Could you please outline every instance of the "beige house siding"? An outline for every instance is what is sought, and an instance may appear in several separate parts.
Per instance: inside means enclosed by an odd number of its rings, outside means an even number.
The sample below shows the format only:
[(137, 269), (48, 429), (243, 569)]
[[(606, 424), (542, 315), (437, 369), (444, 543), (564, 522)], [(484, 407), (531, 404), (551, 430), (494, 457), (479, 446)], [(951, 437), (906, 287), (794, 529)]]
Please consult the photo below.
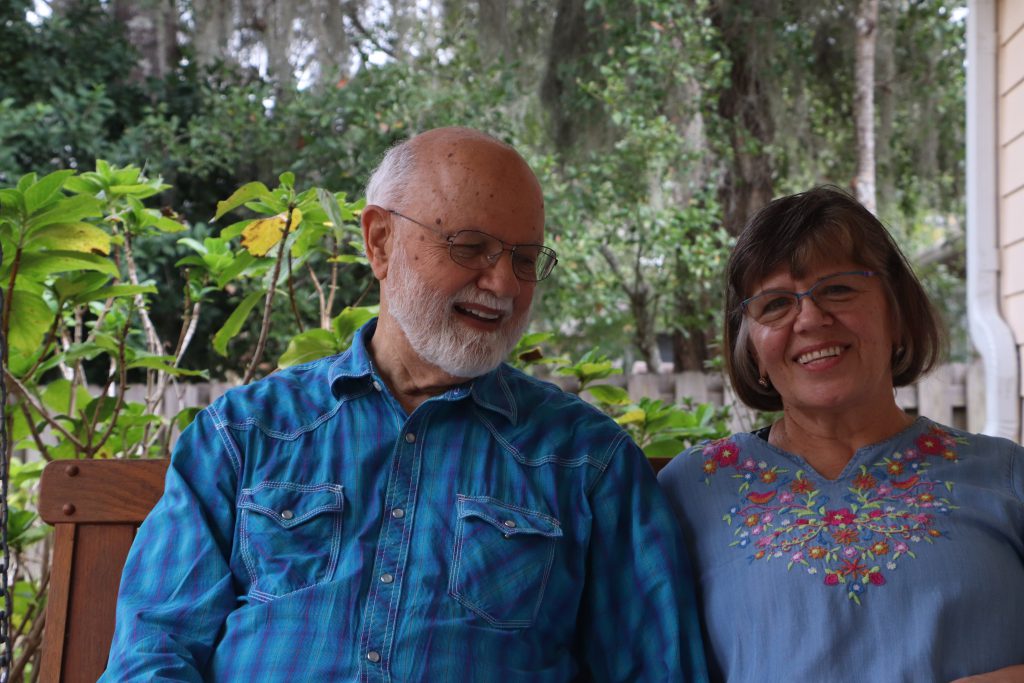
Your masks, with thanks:
[[(1024, 368), (1024, 0), (997, 0), (998, 49), (998, 148), (999, 236), (1001, 276), (1000, 288), (1001, 308), (1017, 342), (1020, 368)], [(1021, 406), (1024, 410), (1024, 381), (1021, 381)]]

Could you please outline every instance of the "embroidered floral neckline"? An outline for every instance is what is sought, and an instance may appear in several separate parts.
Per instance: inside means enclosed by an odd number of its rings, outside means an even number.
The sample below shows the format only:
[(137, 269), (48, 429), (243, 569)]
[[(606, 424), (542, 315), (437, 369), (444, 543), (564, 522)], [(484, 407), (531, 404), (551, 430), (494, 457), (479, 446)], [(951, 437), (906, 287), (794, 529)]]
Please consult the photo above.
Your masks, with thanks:
[(732, 547), (755, 550), (748, 560), (785, 561), (788, 569), (801, 568), (811, 576), (822, 576), (825, 586), (845, 587), (849, 599), (859, 605), (866, 590), (885, 585), (887, 572), (896, 571), (900, 563), (915, 558), (922, 542), (930, 543), (949, 534), (939, 528), (938, 522), (957, 508), (948, 499), (954, 482), (934, 480), (928, 474), (935, 457), (958, 463), (957, 446), (966, 442), (933, 424), (915, 439), (913, 446), (877, 457), (868, 465), (861, 465), (852, 479), (848, 474), (833, 483), (837, 486), (848, 479), (847, 494), (834, 501), (821, 491), (803, 468), (769, 467), (765, 461), (744, 456), (734, 436), (707, 443), (702, 450), (705, 481), (709, 485), (712, 477), (728, 474), (737, 481), (738, 502), (722, 519), (735, 529)]

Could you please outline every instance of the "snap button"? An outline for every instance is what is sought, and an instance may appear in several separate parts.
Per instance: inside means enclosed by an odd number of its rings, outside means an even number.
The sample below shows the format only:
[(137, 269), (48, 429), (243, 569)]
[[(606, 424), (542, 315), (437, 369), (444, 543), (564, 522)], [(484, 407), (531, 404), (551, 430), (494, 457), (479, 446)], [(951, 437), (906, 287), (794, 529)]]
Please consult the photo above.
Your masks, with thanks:
[(508, 527), (509, 528), (515, 528), (516, 524), (514, 520), (508, 519), (503, 522), (504, 526)]
[(405, 513), (404, 509), (400, 508), (396, 508), (392, 510), (391, 514), (393, 518), (400, 519), (404, 517)]
[(366, 655), (366, 657), (370, 662), (377, 663), (379, 662), (381, 658), (380, 654), (376, 651), (369, 651)]
[(394, 578), (392, 574), (388, 573), (385, 573), (380, 576), (380, 581), (385, 584), (389, 584), (393, 582)]
[(381, 384), (378, 381), (374, 380), (372, 384), (375, 390), (379, 392), (382, 390)]
[(412, 433), (407, 433), (405, 436), (405, 440), (407, 443), (411, 443), (415, 442), (416, 438), (414, 434)]
[(294, 517), (294, 513), (290, 510), (286, 509), (280, 513), (281, 518), (285, 520), (290, 520)]

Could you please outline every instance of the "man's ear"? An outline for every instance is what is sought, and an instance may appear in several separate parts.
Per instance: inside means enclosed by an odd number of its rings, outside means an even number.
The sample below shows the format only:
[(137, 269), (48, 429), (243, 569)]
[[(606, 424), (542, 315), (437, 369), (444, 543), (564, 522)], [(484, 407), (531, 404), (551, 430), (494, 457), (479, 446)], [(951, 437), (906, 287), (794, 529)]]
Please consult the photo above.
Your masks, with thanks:
[(390, 213), (381, 207), (371, 204), (364, 207), (361, 213), (361, 224), (366, 254), (374, 274), (378, 280), (382, 280), (386, 277), (393, 243), (393, 224)]

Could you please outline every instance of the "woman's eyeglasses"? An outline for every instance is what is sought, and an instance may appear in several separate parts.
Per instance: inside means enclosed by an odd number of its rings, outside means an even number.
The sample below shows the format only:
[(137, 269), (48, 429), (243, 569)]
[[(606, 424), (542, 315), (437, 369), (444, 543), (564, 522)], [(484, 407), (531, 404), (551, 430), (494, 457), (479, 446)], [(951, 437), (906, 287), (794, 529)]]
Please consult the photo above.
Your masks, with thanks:
[(741, 308), (744, 314), (760, 324), (772, 327), (781, 327), (791, 322), (797, 315), (803, 298), (807, 297), (814, 301), (819, 308), (828, 313), (837, 313), (854, 307), (860, 295), (866, 290), (869, 278), (876, 276), (876, 271), (847, 271), (829, 275), (820, 279), (804, 292), (799, 292), (784, 290), (766, 290), (741, 302)]

